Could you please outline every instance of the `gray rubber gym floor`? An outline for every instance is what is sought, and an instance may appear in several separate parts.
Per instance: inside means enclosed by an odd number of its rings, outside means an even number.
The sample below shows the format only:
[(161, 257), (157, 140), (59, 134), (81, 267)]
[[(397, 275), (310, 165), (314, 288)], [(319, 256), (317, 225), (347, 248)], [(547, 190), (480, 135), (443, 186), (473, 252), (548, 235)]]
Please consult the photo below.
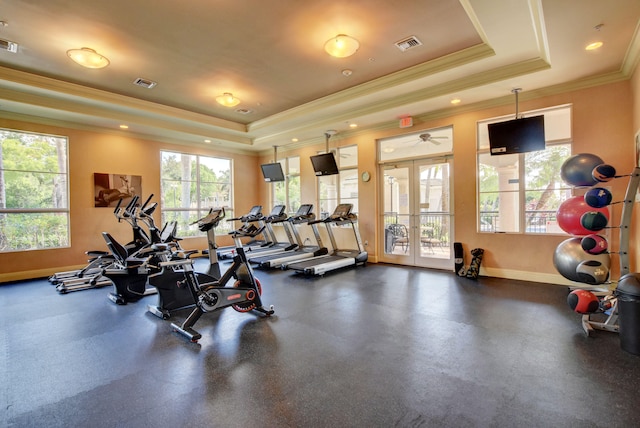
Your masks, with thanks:
[(0, 426), (18, 427), (382, 427), (640, 427), (640, 358), (620, 349), (618, 335), (600, 331), (588, 339), (580, 327), (580, 317), (566, 306), (566, 287), (484, 278), (475, 281), (457, 277), (450, 272), (372, 264), (367, 266), (333, 272), (318, 278), (307, 278), (288, 271), (255, 271), (263, 284), (263, 301), (275, 305), (276, 315), (264, 320), (229, 309), (204, 315), (195, 327), (204, 336), (197, 345), (171, 331), (170, 321), (181, 321), (189, 313), (185, 310), (166, 322), (147, 313), (145, 306), (158, 298), (151, 295), (136, 303), (118, 307), (107, 299), (110, 287), (60, 295), (45, 279), (0, 285), (1, 347)]

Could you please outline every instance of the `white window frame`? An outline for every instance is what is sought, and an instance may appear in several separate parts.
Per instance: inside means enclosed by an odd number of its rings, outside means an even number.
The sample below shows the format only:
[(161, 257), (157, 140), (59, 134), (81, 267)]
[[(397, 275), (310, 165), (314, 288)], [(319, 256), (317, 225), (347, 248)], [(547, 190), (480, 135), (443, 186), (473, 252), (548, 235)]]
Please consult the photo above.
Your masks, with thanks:
[[(358, 186), (357, 144), (334, 149), (334, 154), (339, 173), (335, 175), (323, 176), (318, 177), (317, 182), (317, 194), (318, 218), (324, 218), (331, 214), (337, 205), (344, 203), (353, 203), (353, 213), (357, 214), (359, 201)], [(355, 182), (355, 197), (353, 192), (348, 196), (343, 194), (347, 179)], [(326, 190), (328, 197), (322, 198), (323, 191), (325, 186), (328, 186)], [(350, 161), (341, 161), (344, 158), (355, 156), (355, 159), (350, 159)]]
[[(527, 153), (495, 156), (504, 160), (516, 158), (517, 170), (509, 180), (507, 186), (512, 186), (511, 190), (483, 191), (481, 187), (481, 159), (490, 156), (487, 124), (515, 119), (512, 115), (478, 121), (477, 126), (477, 192), (477, 206), (476, 210), (477, 228), (478, 233), (509, 233), (533, 235), (545, 235), (566, 234), (557, 225), (555, 214), (556, 210), (548, 210), (536, 217), (536, 213), (527, 208), (526, 192), (541, 191), (534, 189), (528, 189), (525, 175)], [(567, 157), (571, 156), (572, 138), (571, 130), (572, 114), (572, 105), (561, 105), (548, 108), (524, 112), (520, 117), (528, 117), (540, 115), (545, 115), (545, 129), (546, 149), (565, 145), (569, 145)], [(483, 196), (491, 193), (497, 193), (503, 195), (511, 195), (512, 199), (517, 198), (517, 223), (509, 228), (498, 226), (499, 221), (483, 205)], [(555, 181), (556, 197), (563, 199), (571, 196), (571, 187), (562, 181), (559, 169)], [(501, 212), (496, 216), (504, 216), (505, 212)], [(541, 222), (545, 224), (532, 225)], [(527, 219), (532, 220), (528, 225)], [(568, 114), (568, 123), (565, 121)], [(494, 208), (495, 212), (501, 211)]]
[[(0, 173), (2, 177), (0, 191), (0, 252), (5, 253), (70, 247), (69, 171), (68, 160), (69, 148), (68, 137), (55, 135), (3, 128), (0, 132)], [(7, 136), (12, 134), (17, 134), (33, 143), (39, 140), (53, 139), (48, 143), (64, 144), (64, 160), (62, 164), (58, 154), (56, 167), (64, 171), (43, 170), (35, 171), (16, 168), (12, 169), (7, 165), (3, 153), (3, 145)], [(8, 180), (10, 175), (20, 175), (20, 178), (41, 176), (37, 186), (42, 186), (45, 177), (50, 178), (52, 198), (57, 206), (44, 207), (26, 206), (6, 206), (7, 201), (6, 194)], [(9, 216), (20, 216), (18, 222), (8, 222)], [(5, 236), (15, 226), (21, 229), (10, 236)], [(34, 155), (25, 151), (24, 158), (30, 158)], [(57, 217), (63, 217), (63, 220), (51, 221)], [(17, 236), (22, 237), (18, 241)]]
[[(207, 156), (195, 154), (178, 152), (166, 150), (162, 150), (160, 154), (161, 188), (161, 205), (162, 219), (163, 225), (169, 218), (179, 222), (178, 229), (178, 235), (181, 237), (196, 236), (202, 236), (204, 232), (199, 231), (196, 225), (192, 224), (197, 220), (206, 216), (210, 209), (220, 207), (225, 209), (225, 217), (229, 218), (233, 218), (233, 178), (234, 174), (233, 165), (233, 159), (213, 156)], [(162, 164), (164, 154), (173, 155), (180, 157), (184, 155), (195, 158), (195, 179), (196, 193), (194, 197), (190, 202), (190, 206), (169, 207), (165, 200), (167, 193), (165, 186), (165, 182), (170, 180), (162, 176)], [(223, 204), (213, 203), (207, 200), (207, 196), (202, 194), (202, 187), (200, 170), (203, 159), (210, 159), (216, 161), (220, 161), (229, 162), (229, 182), (222, 181), (214, 183), (229, 186), (229, 201)], [(217, 230), (221, 233), (230, 232), (232, 223), (223, 221), (219, 223)], [(179, 216), (180, 213), (188, 213), (188, 216)]]
[[(300, 206), (301, 202), (300, 171), (300, 156), (293, 156), (282, 159), (278, 161), (281, 165), (285, 177), (285, 181), (271, 183), (271, 196), (272, 206), (281, 205), (285, 205), (290, 214), (294, 214)], [(277, 190), (280, 186), (284, 187), (285, 200), (278, 200), (276, 196), (277, 194)], [(297, 201), (293, 200), (295, 198), (292, 194), (294, 189), (292, 188), (296, 182), (297, 184)], [(294, 166), (297, 162), (297, 168)]]

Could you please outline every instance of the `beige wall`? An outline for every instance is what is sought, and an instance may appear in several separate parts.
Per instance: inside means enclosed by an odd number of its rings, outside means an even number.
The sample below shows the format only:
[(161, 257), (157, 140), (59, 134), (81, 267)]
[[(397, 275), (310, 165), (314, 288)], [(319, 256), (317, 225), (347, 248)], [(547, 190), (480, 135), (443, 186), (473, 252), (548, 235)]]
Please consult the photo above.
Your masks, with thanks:
[[(639, 139), (640, 137), (640, 63), (636, 68), (630, 82), (632, 99), (633, 126), (634, 138), (637, 133)], [(640, 251), (637, 250), (640, 246), (640, 240), (637, 238), (638, 234), (638, 227), (640, 227), (640, 209), (635, 209), (633, 215), (631, 239), (630, 247), (636, 249), (636, 251), (632, 253), (635, 268), (640, 270)]]
[[(70, 168), (72, 249), (0, 254), (0, 281), (47, 275), (65, 267), (81, 265), (85, 262), (84, 250), (105, 248), (99, 232), (112, 231), (117, 239), (128, 240), (130, 233), (129, 226), (117, 224), (110, 209), (93, 208), (93, 172), (125, 173), (143, 176), (143, 194), (159, 194), (159, 150), (164, 149), (211, 155), (227, 156), (234, 158), (235, 202), (236, 213), (241, 214), (257, 203), (270, 210), (269, 187), (262, 179), (259, 164), (268, 161), (272, 156), (257, 156), (226, 153), (222, 151), (199, 149), (129, 138), (124, 134), (105, 134), (24, 123), (0, 118), (0, 127), (70, 136)], [(563, 282), (552, 263), (552, 253), (565, 236), (528, 236), (516, 234), (481, 234), (476, 232), (475, 208), (476, 188), (476, 122), (482, 119), (514, 113), (514, 105), (509, 105), (453, 115), (449, 117), (430, 120), (417, 118), (411, 132), (453, 124), (454, 134), (454, 190), (455, 240), (463, 242), (467, 250), (477, 247), (485, 248), (484, 275), (555, 282)], [(520, 102), (520, 112), (564, 104), (573, 104), (574, 153), (588, 152), (597, 154), (623, 174), (633, 170), (635, 151), (633, 143), (634, 129), (640, 128), (640, 84), (636, 75), (633, 80)], [(368, 250), (372, 261), (376, 261), (381, 236), (377, 222), (378, 168), (376, 162), (376, 140), (406, 132), (405, 128), (383, 131), (361, 131), (335, 139), (333, 145), (358, 145), (359, 172), (369, 171), (373, 178), (367, 183), (359, 182), (359, 220), (362, 239), (369, 242)], [(279, 158), (298, 154), (301, 158), (301, 182), (302, 202), (316, 204), (316, 180), (308, 157), (325, 148), (323, 143), (316, 146), (279, 152)], [(624, 195), (628, 179), (618, 179), (610, 182), (615, 197)], [(183, 243), (186, 248), (206, 248), (205, 239), (193, 239)], [(613, 205), (612, 225), (620, 216), (620, 205)], [(614, 232), (611, 247), (616, 248), (618, 240)]]
[[(513, 234), (489, 234), (476, 232), (476, 122), (480, 120), (514, 113), (514, 105), (510, 105), (460, 114), (433, 120), (420, 121), (409, 131), (414, 132), (453, 124), (454, 134), (454, 198), (455, 240), (463, 243), (467, 251), (476, 247), (484, 248), (483, 274), (501, 277), (526, 279), (562, 283), (567, 283), (556, 271), (552, 262), (555, 249), (568, 236), (540, 236)], [(606, 162), (615, 166), (620, 174), (630, 173), (633, 168), (633, 133), (632, 98), (630, 92), (630, 81), (618, 83), (520, 102), (520, 111), (532, 110), (566, 104), (573, 104), (573, 153), (587, 152), (597, 154)], [(359, 172), (368, 171), (372, 173), (372, 180), (367, 183), (359, 182), (359, 225), (363, 241), (369, 241), (367, 249), (373, 261), (377, 261), (377, 254), (380, 250), (382, 234), (377, 220), (379, 184), (378, 169), (376, 162), (376, 140), (401, 133), (406, 133), (406, 129), (394, 129), (381, 132), (360, 132), (351, 137), (342, 136), (331, 144), (342, 146), (358, 144)], [(323, 150), (325, 145), (319, 145), (311, 149), (307, 148), (300, 152), (303, 181), (303, 202), (315, 203), (314, 178), (310, 163), (305, 160), (317, 150)], [(609, 182), (615, 197), (623, 197), (629, 180), (622, 178)], [(616, 225), (621, 213), (621, 205), (612, 205), (612, 225)], [(614, 252), (619, 240), (616, 228), (612, 233), (611, 246)], [(612, 260), (613, 268), (612, 278), (617, 276), (618, 258), (614, 255)], [(295, 151), (283, 152), (280, 157), (295, 155)], [(268, 204), (268, 190), (264, 191), (265, 199), (263, 203)]]
[[(87, 261), (86, 250), (107, 250), (101, 232), (108, 231), (120, 242), (131, 241), (131, 227), (125, 223), (118, 223), (111, 208), (94, 208), (93, 173), (118, 173), (142, 176), (142, 197), (146, 198), (151, 194), (155, 195), (152, 200), (160, 203), (160, 150), (169, 150), (234, 158), (235, 207), (238, 212), (247, 212), (259, 197), (260, 187), (256, 185), (258, 166), (257, 158), (252, 155), (233, 154), (220, 151), (186, 147), (131, 138), (124, 133), (109, 134), (48, 126), (0, 118), (0, 127), (35, 132), (69, 136), (69, 174), (71, 225), (71, 248), (54, 250), (41, 250), (0, 254), (0, 282), (11, 280), (48, 275), (57, 271), (83, 266)], [(183, 248), (203, 249), (207, 247), (206, 238), (192, 238), (183, 240)], [(160, 209), (153, 214), (156, 224), (161, 228)], [(222, 236), (220, 245), (232, 244), (231, 240)]]

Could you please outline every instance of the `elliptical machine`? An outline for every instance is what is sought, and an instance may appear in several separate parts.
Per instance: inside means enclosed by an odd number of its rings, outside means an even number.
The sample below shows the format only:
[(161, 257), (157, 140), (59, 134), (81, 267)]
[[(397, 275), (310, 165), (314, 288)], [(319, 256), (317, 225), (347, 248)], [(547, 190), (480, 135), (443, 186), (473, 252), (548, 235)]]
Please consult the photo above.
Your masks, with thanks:
[[(90, 257), (89, 263), (84, 268), (73, 271), (59, 272), (49, 277), (49, 281), (56, 286), (56, 290), (61, 294), (93, 288), (97, 288), (112, 284), (112, 280), (102, 275), (105, 268), (114, 262), (115, 258), (113, 254), (107, 251), (92, 250), (85, 253)], [(140, 227), (137, 223), (135, 216), (132, 215), (139, 197), (135, 195), (124, 209), (120, 207), (124, 199), (119, 200), (114, 210), (114, 215), (119, 223), (123, 220), (127, 221), (132, 227), (133, 233), (133, 240), (125, 246), (128, 251), (138, 250), (149, 243), (149, 238)]]
[[(158, 290), (158, 303), (147, 307), (150, 313), (165, 320), (171, 318), (172, 312), (193, 306), (196, 302), (191, 291), (184, 280), (184, 272), (179, 269), (180, 265), (161, 268), (159, 272), (149, 275), (148, 280), (149, 284)], [(207, 233), (209, 264), (208, 271), (204, 273), (196, 273), (199, 284), (212, 283), (220, 278), (220, 270), (217, 256), (215, 238), (215, 228), (225, 216), (224, 208), (212, 208), (206, 216), (196, 221), (199, 230)], [(171, 252), (169, 248), (165, 248), (164, 252), (168, 257), (160, 253), (159, 257), (165, 261), (169, 260), (184, 259), (197, 252), (197, 250), (175, 252)]]
[[(260, 282), (254, 275), (251, 266), (247, 260), (241, 238), (246, 237), (253, 238), (262, 232), (263, 227), (259, 228), (251, 224), (245, 224), (240, 228), (231, 232), (236, 249), (231, 266), (224, 272), (219, 280), (212, 283), (201, 285), (198, 281), (191, 259), (168, 261), (158, 263), (163, 268), (182, 266), (184, 279), (191, 293), (196, 306), (184, 322), (180, 325), (171, 323), (173, 330), (185, 336), (192, 342), (196, 342), (203, 336), (192, 328), (204, 313), (211, 312), (231, 306), (235, 311), (244, 312), (256, 311), (267, 317), (274, 313), (273, 305), (268, 309), (264, 308), (260, 296), (262, 291)], [(232, 278), (236, 279), (233, 287), (225, 287)]]

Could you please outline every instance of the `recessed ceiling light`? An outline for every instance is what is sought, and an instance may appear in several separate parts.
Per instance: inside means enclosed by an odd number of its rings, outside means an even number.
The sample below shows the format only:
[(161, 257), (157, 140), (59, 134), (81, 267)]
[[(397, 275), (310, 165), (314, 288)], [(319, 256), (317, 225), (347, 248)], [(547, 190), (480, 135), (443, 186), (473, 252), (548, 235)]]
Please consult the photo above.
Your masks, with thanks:
[(125, 124), (122, 124), (118, 126), (122, 129), (129, 129), (129, 126)]
[(455, 104), (459, 104), (461, 101), (461, 99), (459, 98), (452, 98), (450, 102), (455, 105)]
[(292, 142), (298, 142), (299, 140), (299, 139), (294, 137), (294, 138), (291, 139)]
[(359, 126), (355, 123), (350, 123), (349, 126), (351, 128), (356, 128)]
[(209, 139), (205, 139), (204, 142), (207, 143), (211, 143), (211, 140)]
[(603, 42), (599, 41), (588, 44), (585, 48), (585, 50), (590, 51), (598, 49), (603, 46)]

